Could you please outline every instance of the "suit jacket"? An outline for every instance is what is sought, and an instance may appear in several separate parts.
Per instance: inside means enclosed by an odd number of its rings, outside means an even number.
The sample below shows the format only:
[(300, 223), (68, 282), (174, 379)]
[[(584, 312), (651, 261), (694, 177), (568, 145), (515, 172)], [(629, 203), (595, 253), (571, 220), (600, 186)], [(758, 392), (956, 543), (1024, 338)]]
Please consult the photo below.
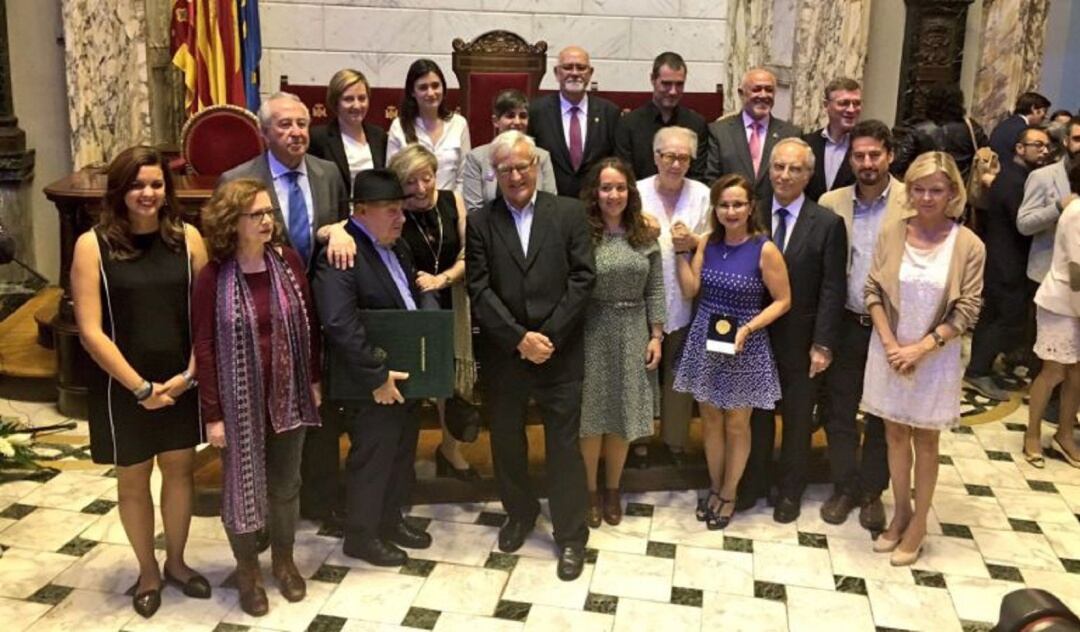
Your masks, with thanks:
[[(335, 163), (342, 177), (347, 192), (351, 192), (353, 183), (339, 125), (336, 119), (326, 124), (313, 128), (310, 133), (310, 142), (309, 153), (314, 156)], [(386, 167), (387, 135), (384, 129), (364, 121), (362, 125), (372, 156), (373, 163), (375, 168), (382, 168)]]
[(772, 115), (762, 150), (760, 173), (755, 177), (745, 129), (742, 122), (742, 110), (733, 114), (715, 121), (708, 126), (708, 150), (706, 168), (706, 182), (710, 184), (724, 174), (739, 173), (755, 184), (755, 190), (759, 200), (771, 200), (772, 192), (768, 166), (772, 149), (782, 138), (802, 136), (801, 129)]
[[(359, 316), (359, 310), (386, 309), (407, 309), (405, 304), (390, 274), (371, 241), (352, 221), (345, 223), (346, 230), (355, 239), (357, 247), (357, 262), (350, 270), (339, 270), (329, 263), (324, 255), (317, 258), (313, 283), (313, 294), (322, 326), (325, 348), (345, 358), (350, 376), (370, 392), (386, 382), (389, 369), (368, 342), (363, 324)], [(438, 308), (431, 293), (420, 293), (415, 284), (416, 270), (407, 244), (400, 238), (393, 248), (409, 281), (410, 289), (418, 308)]]
[(997, 125), (991, 133), (989, 140), (989, 145), (998, 156), (1001, 164), (1011, 161), (1014, 155), (1015, 145), (1021, 132), (1028, 124), (1020, 114), (1012, 114)]
[[(854, 208), (855, 184), (841, 188), (834, 189), (824, 194), (818, 202), (819, 205), (832, 211), (841, 217), (844, 222), (847, 236), (848, 248), (848, 265), (847, 269), (850, 273), (850, 247)], [(881, 219), (880, 229), (892, 222), (908, 218), (916, 213), (909, 207), (905, 184), (892, 177), (884, 216)]]
[(1027, 277), (1033, 281), (1041, 282), (1051, 267), (1056, 225), (1062, 212), (1059, 204), (1070, 195), (1071, 189), (1068, 181), (1066, 160), (1062, 160), (1031, 172), (1026, 181), (1023, 200), (1017, 213), (1016, 224), (1020, 234), (1032, 236), (1027, 266)]
[(530, 103), (528, 132), (535, 140), (537, 145), (550, 153), (559, 195), (578, 198), (582, 180), (592, 165), (601, 159), (614, 155), (615, 130), (620, 117), (620, 110), (614, 103), (590, 93), (588, 99), (588, 116), (582, 162), (578, 170), (573, 169), (564, 131), (559, 92), (538, 97)]
[[(809, 349), (814, 344), (835, 350), (846, 298), (846, 276), (847, 238), (843, 221), (837, 214), (809, 200), (805, 200), (783, 254), (788, 271), (791, 293), (791, 309), (769, 327), (771, 343), (779, 364), (790, 370), (809, 370)], [(762, 226), (771, 227), (771, 198), (759, 208)]]
[[(472, 301), (473, 323), (479, 326), (483, 343), (478, 356), (492, 369), (486, 372), (493, 376), (527, 375), (541, 383), (554, 384), (584, 379), (583, 315), (595, 281), (595, 266), (590, 232), (582, 204), (575, 200), (537, 191), (527, 254), (523, 250), (511, 212), (501, 197), (470, 216), (467, 225), (466, 265), (468, 290)], [(547, 362), (537, 366), (519, 357), (516, 347), (527, 331), (541, 332), (552, 341), (556, 351)]]
[(801, 137), (811, 146), (815, 157), (815, 170), (806, 188), (805, 194), (809, 200), (816, 201), (826, 192), (855, 184), (855, 177), (850, 164), (851, 149), (849, 145), (831, 188), (827, 185), (825, 169), (825, 156), (826, 140), (822, 134), (824, 127)]
[(1014, 162), (1003, 163), (1001, 171), (996, 177), (985, 198), (984, 237), (987, 254), (985, 274), (985, 282), (995, 286), (1022, 287), (1026, 278), (1027, 259), (1031, 246), (1031, 238), (1019, 232), (1017, 228), (1018, 210), (1023, 200), (1025, 183), (1031, 170)]
[[(471, 150), (466, 156), (463, 168), (463, 178), (462, 193), (467, 211), (471, 213), (480, 209), (499, 195), (495, 172), (490, 161), (493, 144), (489, 143)], [(537, 186), (540, 191), (557, 194), (557, 184), (549, 152), (537, 146), (539, 158), (540, 175)]]
[[(314, 223), (313, 230), (313, 245), (317, 244), (315, 233), (321, 227), (341, 220), (349, 215), (349, 194), (333, 163), (307, 154), (304, 158), (312, 194)], [(275, 221), (286, 227), (283, 231), (286, 242), (292, 248), (285, 220), (281, 212), (281, 203), (276, 193), (266, 152), (222, 174), (219, 180), (219, 184), (242, 178), (254, 178), (266, 184), (275, 212)], [(308, 270), (312, 269), (311, 260), (304, 262)], [(312, 258), (319, 248), (312, 247)]]

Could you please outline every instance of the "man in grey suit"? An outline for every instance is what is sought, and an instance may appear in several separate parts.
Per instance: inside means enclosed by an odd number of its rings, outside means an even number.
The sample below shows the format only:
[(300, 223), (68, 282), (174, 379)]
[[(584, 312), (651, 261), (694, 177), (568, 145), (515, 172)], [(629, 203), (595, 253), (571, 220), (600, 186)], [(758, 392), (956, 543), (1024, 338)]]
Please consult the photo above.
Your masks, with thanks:
[(801, 136), (802, 132), (798, 127), (771, 115), (776, 89), (776, 77), (769, 71), (762, 68), (748, 70), (743, 77), (738, 91), (742, 104), (741, 112), (716, 120), (708, 126), (709, 135), (705, 179), (707, 183), (713, 182), (721, 176), (730, 173), (739, 173), (755, 184), (755, 191), (759, 200), (768, 200), (773, 196), (768, 172), (769, 158), (775, 144), (784, 138)]
[(1065, 144), (1065, 157), (1055, 163), (1033, 170), (1026, 180), (1023, 199), (1017, 213), (1017, 229), (1021, 234), (1032, 237), (1027, 267), (1027, 278), (1036, 283), (1041, 283), (1050, 267), (1057, 221), (1064, 208), (1078, 196), (1071, 192), (1067, 176), (1068, 167), (1080, 156), (1080, 117), (1074, 117), (1068, 122)]

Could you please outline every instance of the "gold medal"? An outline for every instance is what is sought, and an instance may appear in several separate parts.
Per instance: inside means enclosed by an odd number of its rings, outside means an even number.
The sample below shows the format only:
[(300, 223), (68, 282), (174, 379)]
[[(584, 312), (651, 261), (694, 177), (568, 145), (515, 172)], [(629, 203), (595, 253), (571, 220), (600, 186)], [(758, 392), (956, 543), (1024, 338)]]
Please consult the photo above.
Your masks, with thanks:
[(724, 335), (728, 334), (731, 330), (732, 326), (728, 320), (724, 319), (719, 319), (715, 326), (716, 332), (720, 335)]

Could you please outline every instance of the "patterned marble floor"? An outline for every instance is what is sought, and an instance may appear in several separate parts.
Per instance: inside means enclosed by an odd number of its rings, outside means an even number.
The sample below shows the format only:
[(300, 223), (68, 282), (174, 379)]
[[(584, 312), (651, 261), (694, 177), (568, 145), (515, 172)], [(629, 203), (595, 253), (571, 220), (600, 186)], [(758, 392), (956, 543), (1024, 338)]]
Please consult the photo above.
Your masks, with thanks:
[[(0, 620), (5, 630), (131, 630), (341, 630), (352, 632), (416, 628), (441, 631), (552, 630), (988, 630), (996, 619), (1001, 596), (1024, 585), (1052, 590), (1080, 613), (1080, 470), (1050, 458), (1044, 471), (1031, 468), (1019, 454), (1026, 407), (1021, 404), (999, 419), (942, 435), (940, 479), (926, 551), (914, 568), (892, 568), (886, 555), (876, 555), (854, 516), (844, 526), (827, 525), (818, 516), (828, 488), (816, 485), (807, 491), (801, 518), (792, 525), (776, 525), (764, 504), (739, 515), (725, 532), (708, 532), (693, 518), (694, 491), (659, 492), (630, 495), (623, 524), (592, 531), (589, 562), (581, 578), (568, 584), (557, 580), (549, 522), (544, 519), (522, 549), (512, 556), (498, 552), (495, 538), (503, 516), (497, 503), (414, 506), (409, 514), (434, 536), (434, 544), (400, 570), (377, 569), (342, 555), (339, 538), (304, 522), (298, 536), (298, 566), (309, 580), (307, 600), (289, 605), (271, 588), (269, 616), (253, 620), (239, 609), (235, 590), (222, 586), (232, 569), (232, 558), (218, 519), (194, 518), (187, 560), (216, 586), (211, 601), (189, 600), (172, 588), (165, 589), (162, 609), (149, 621), (134, 614), (124, 593), (135, 580), (135, 565), (117, 516), (115, 479), (102, 467), (77, 459), (79, 426), (59, 450), (79, 462), (46, 481), (0, 484)], [(0, 414), (40, 425), (62, 420), (51, 406), (0, 400)]]

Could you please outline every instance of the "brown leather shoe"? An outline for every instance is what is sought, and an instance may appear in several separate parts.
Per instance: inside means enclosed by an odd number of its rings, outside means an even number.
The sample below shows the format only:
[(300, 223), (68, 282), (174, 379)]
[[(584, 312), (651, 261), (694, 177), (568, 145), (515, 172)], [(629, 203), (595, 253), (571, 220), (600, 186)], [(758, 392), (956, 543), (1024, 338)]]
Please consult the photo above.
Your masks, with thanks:
[(282, 595), (290, 602), (298, 602), (306, 596), (306, 585), (294, 562), (292, 545), (276, 547), (272, 546), (271, 552), (272, 560), (272, 574)]
[(239, 592), (239, 600), (242, 610), (250, 616), (258, 617), (267, 614), (269, 606), (257, 557), (252, 557), (238, 560), (235, 574), (237, 587)]
[(844, 523), (850, 513), (856, 505), (856, 499), (847, 493), (839, 492), (834, 492), (832, 496), (822, 505), (820, 515), (825, 522), (836, 525)]
[(602, 510), (601, 512), (602, 497), (600, 491), (593, 491), (589, 493), (589, 503), (587, 513), (587, 523), (589, 528), (599, 528), (602, 523)]
[(613, 526), (617, 525), (621, 522), (622, 516), (621, 496), (618, 488), (609, 488), (604, 491), (603, 512), (603, 520)]
[(886, 526), (886, 517), (883, 504), (879, 496), (863, 497), (860, 507), (859, 516), (860, 525), (864, 528), (871, 531), (883, 531)]

